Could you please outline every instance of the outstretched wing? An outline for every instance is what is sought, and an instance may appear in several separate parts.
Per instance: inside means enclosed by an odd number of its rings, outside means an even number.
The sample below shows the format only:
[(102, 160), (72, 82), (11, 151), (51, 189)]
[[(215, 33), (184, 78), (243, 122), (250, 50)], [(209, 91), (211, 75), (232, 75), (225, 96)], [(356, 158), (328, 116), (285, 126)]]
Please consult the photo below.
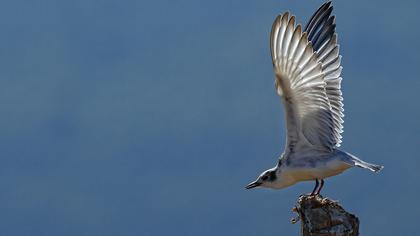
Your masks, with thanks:
[(322, 70), (324, 74), (324, 79), (326, 83), (326, 92), (331, 108), (333, 120), (333, 133), (335, 146), (339, 148), (341, 141), (341, 134), (343, 131), (343, 116), (344, 118), (343, 99), (341, 89), (341, 73), (342, 69), (341, 62), (341, 57), (339, 54), (339, 46), (337, 42), (337, 35), (335, 32), (336, 25), (335, 24), (335, 16), (331, 16), (333, 9), (333, 7), (330, 0), (321, 6), (313, 15), (307, 24), (304, 31), (308, 33), (308, 39), (312, 44), (315, 51), (322, 66)]
[(303, 32), (300, 25), (295, 26), (295, 16), (289, 17), (289, 12), (277, 17), (273, 24), (271, 35), (271, 47), (272, 59), (276, 78), (275, 83), (278, 94), (281, 96), (285, 108), (287, 131), (287, 147), (292, 153), (295, 148), (302, 148), (307, 147), (324, 150), (331, 150), (335, 147), (334, 125), (332, 112), (326, 91), (327, 86), (322, 68), (322, 64), (308, 39), (307, 33)]

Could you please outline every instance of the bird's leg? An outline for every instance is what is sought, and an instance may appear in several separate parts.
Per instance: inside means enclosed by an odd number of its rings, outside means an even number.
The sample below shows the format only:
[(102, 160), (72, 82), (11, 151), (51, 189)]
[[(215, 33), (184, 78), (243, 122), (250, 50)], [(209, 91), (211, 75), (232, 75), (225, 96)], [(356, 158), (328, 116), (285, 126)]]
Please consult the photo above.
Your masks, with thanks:
[(310, 195), (311, 196), (315, 195), (315, 193), (317, 189), (319, 184), (318, 179), (315, 179), (316, 183), (314, 188)]
[(316, 191), (316, 195), (319, 195), (321, 190), (322, 189), (324, 184), (324, 180), (322, 179), (321, 178), (321, 183), (319, 188), (317, 192)]

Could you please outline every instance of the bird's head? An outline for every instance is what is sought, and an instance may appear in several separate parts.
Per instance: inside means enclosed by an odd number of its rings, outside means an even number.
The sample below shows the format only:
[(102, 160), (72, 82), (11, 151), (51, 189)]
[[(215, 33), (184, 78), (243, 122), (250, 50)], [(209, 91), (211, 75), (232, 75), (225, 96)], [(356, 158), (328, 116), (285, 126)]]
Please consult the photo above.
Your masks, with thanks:
[(245, 188), (247, 189), (251, 189), (257, 187), (276, 188), (275, 185), (277, 179), (278, 181), (278, 175), (277, 168), (273, 168), (265, 171), (254, 181), (248, 184)]

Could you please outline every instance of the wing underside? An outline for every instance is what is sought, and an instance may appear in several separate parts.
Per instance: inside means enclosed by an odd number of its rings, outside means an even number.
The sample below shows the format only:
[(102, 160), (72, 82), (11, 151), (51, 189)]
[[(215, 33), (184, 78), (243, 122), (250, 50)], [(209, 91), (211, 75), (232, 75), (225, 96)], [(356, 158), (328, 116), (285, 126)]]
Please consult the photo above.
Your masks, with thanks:
[[(315, 33), (304, 32), (300, 25), (295, 25), (295, 17), (286, 13), (277, 17), (273, 25), (271, 35), (271, 50), (274, 69), (276, 77), (275, 84), (278, 93), (281, 97), (285, 108), (287, 131), (287, 146), (290, 152), (297, 146), (311, 147), (318, 149), (331, 150), (339, 144), (341, 138), (340, 134), (342, 127), (342, 103), (341, 92), (339, 88), (341, 79), (340, 75), (341, 69), (338, 56), (338, 66), (337, 68), (338, 45), (336, 45), (336, 36), (328, 38), (330, 34), (323, 21), (318, 22), (319, 18), (315, 16), (310, 20), (317, 20), (306, 28), (313, 29)], [(326, 29), (327, 34), (322, 30)], [(313, 39), (314, 43), (309, 40)]]
[(333, 7), (330, 1), (323, 4), (313, 15), (308, 22), (304, 31), (308, 33), (308, 40), (311, 42), (321, 64), (324, 75), (324, 79), (326, 83), (326, 92), (331, 108), (333, 119), (334, 136), (335, 140), (335, 146), (339, 148), (342, 138), (341, 134), (343, 131), (343, 116), (344, 118), (343, 99), (341, 89), (341, 80), (342, 82), (341, 73), (342, 69), (341, 62), (341, 57), (339, 54), (339, 46), (337, 40), (337, 35), (335, 32), (336, 27), (335, 20), (335, 16), (332, 16)]

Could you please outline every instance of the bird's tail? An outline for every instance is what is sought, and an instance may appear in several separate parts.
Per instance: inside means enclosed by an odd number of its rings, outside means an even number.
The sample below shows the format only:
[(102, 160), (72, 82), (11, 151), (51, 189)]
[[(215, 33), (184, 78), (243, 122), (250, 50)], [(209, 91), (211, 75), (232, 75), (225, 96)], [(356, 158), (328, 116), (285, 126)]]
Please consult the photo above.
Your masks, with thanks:
[(380, 171), (385, 167), (381, 165), (372, 164), (364, 161), (351, 154), (347, 153), (345, 153), (351, 157), (352, 164), (355, 166), (363, 168), (368, 169), (373, 172), (378, 172)]
[(360, 162), (356, 162), (355, 165), (359, 167), (368, 169), (374, 172), (378, 172), (382, 170), (384, 167), (384, 166), (368, 163), (360, 160)]

